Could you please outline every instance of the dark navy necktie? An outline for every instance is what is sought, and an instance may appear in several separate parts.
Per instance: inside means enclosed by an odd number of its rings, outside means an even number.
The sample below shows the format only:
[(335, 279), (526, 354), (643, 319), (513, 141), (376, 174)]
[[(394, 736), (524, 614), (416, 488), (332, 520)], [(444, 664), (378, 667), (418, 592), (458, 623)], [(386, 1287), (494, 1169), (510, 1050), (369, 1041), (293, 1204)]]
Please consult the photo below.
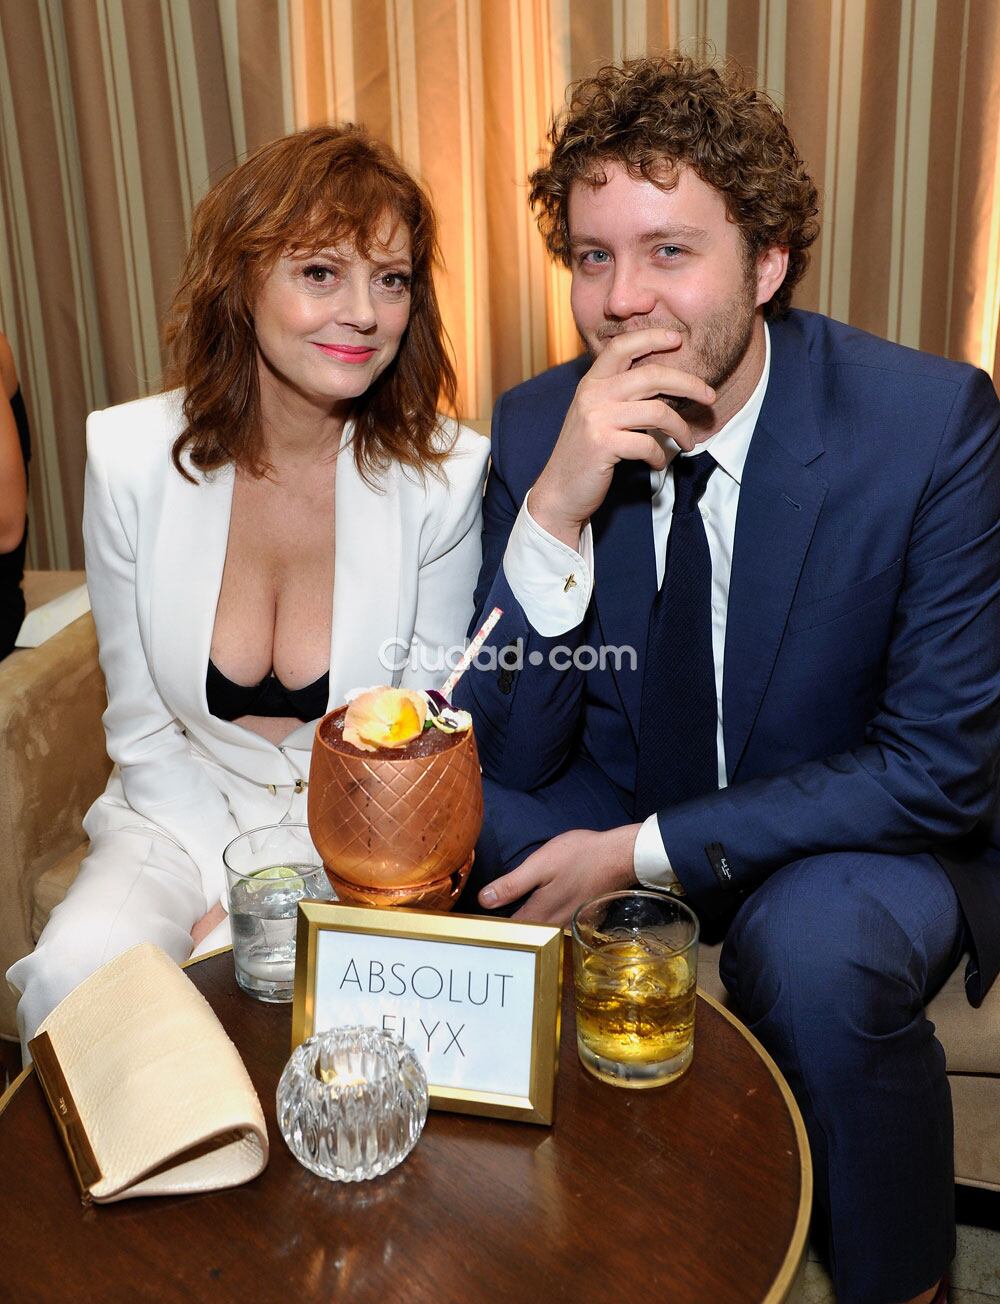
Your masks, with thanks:
[(711, 560), (702, 517), (698, 505), (717, 463), (707, 452), (688, 457), (676, 456), (672, 464), (675, 496), (662, 583), (651, 609), (643, 677), (635, 802), (635, 817), (642, 820), (657, 810), (718, 789), (717, 699), (712, 639)]

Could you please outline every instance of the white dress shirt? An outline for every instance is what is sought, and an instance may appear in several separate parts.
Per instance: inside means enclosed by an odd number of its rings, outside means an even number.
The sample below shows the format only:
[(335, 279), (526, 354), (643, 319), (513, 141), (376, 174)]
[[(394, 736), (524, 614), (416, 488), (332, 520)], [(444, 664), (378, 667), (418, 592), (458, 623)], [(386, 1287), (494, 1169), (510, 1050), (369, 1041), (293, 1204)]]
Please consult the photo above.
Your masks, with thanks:
[[(674, 481), (668, 473), (673, 456), (696, 456), (707, 450), (718, 464), (699, 503), (710, 554), (712, 574), (712, 639), (718, 710), (717, 743), (719, 788), (727, 785), (722, 714), (723, 675), (728, 599), (738, 502), (744, 465), (766, 390), (770, 366), (770, 340), (765, 323), (765, 360), (760, 380), (746, 403), (716, 434), (700, 444), (694, 454), (681, 453), (674, 441), (666, 439), (668, 461), (666, 469), (650, 471), (653, 539), (658, 587), (662, 583), (674, 500)], [(506, 579), (532, 627), (545, 637), (557, 637), (580, 624), (591, 599), (595, 578), (591, 523), (583, 529), (578, 552), (551, 536), (531, 517), (526, 496), (509, 538), (503, 562)], [(647, 887), (666, 887), (677, 881), (664, 846), (655, 813), (643, 822), (634, 847), (634, 868), (638, 881)]]

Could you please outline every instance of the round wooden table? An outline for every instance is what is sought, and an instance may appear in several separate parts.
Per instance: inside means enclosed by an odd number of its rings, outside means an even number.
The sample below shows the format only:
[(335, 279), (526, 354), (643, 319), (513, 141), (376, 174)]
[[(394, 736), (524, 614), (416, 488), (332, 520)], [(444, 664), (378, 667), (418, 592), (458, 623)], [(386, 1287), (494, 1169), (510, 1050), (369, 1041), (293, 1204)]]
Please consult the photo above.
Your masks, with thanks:
[(584, 1071), (577, 1058), (570, 967), (565, 973), (561, 1062), (552, 1128), (433, 1111), (415, 1151), (397, 1169), (373, 1182), (341, 1185), (317, 1178), (293, 1160), (276, 1126), (275, 1087), (290, 1050), (291, 1007), (258, 1004), (238, 991), (228, 950), (195, 963), (189, 971), (243, 1056), (267, 1117), (272, 1152), (267, 1170), (250, 1184), (215, 1194), (135, 1200), (84, 1208), (33, 1071), (22, 1073), (0, 1102), (0, 1182), (4, 1191), (4, 1263), (0, 1270), (0, 1293), (10, 1301), (228, 1300), (246, 1302), (320, 1300), (393, 1302), (668, 1301), (672, 1304), (773, 1304), (787, 1297), (804, 1255), (812, 1192), (811, 1165), (801, 1117), (781, 1076), (758, 1042), (709, 996), (698, 999), (694, 1064), (686, 1076), (663, 1089), (635, 1092), (603, 1084)]

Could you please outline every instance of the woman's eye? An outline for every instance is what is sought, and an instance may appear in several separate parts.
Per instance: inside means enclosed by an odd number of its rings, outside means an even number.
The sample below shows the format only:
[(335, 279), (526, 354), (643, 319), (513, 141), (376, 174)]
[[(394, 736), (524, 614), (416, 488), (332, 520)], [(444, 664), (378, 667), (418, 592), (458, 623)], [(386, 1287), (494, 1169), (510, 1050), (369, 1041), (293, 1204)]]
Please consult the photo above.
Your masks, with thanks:
[(319, 285), (327, 284), (334, 274), (332, 268), (322, 265), (310, 265), (303, 269), (303, 275), (305, 279), (311, 283)]
[(411, 282), (411, 277), (408, 273), (398, 272), (384, 272), (377, 277), (376, 284), (383, 294), (396, 299), (402, 299), (408, 293)]
[(581, 254), (580, 263), (595, 266), (603, 266), (608, 264), (611, 260), (610, 254), (606, 251), (602, 250), (590, 250)]

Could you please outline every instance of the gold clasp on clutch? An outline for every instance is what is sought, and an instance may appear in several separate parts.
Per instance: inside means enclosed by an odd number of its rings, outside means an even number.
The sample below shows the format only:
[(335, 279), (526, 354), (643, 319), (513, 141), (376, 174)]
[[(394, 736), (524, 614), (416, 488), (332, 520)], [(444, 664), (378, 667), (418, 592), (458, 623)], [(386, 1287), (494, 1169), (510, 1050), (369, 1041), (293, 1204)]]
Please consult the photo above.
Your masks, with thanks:
[(41, 1031), (28, 1043), (35, 1070), (64, 1146), (68, 1154), (83, 1204), (91, 1204), (93, 1200), (91, 1188), (102, 1181), (103, 1175), (79, 1110), (70, 1090), (51, 1038), (47, 1031)]
[(307, 788), (307, 782), (300, 778), (295, 781), (294, 790), (294, 794), (300, 794)]

